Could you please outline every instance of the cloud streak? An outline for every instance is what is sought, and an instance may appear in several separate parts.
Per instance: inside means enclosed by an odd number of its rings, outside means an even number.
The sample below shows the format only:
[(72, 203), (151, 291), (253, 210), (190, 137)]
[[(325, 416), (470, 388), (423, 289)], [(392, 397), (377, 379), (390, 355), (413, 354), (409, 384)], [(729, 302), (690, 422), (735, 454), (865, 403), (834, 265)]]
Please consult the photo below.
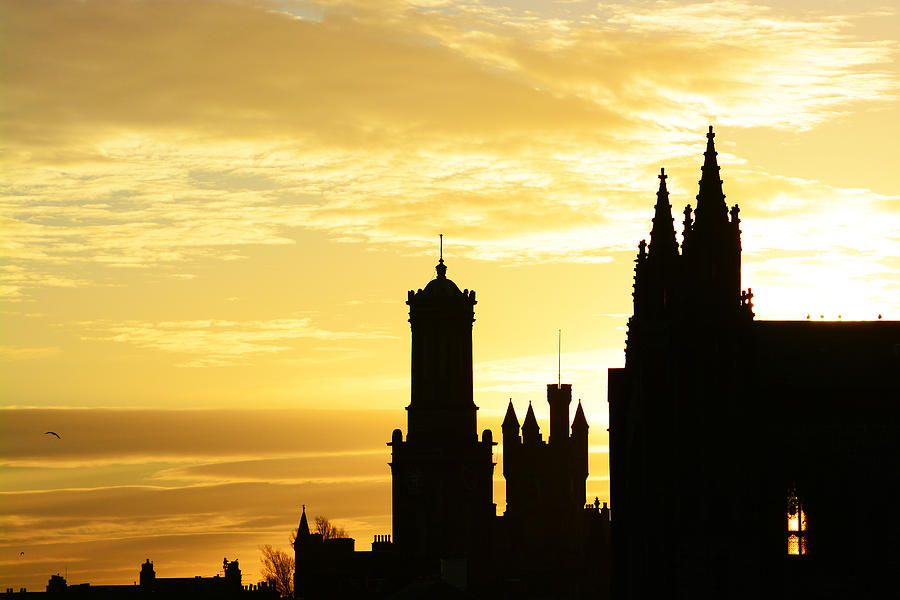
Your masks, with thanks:
[(208, 367), (233, 365), (241, 359), (254, 354), (283, 352), (291, 349), (290, 342), (299, 339), (310, 339), (328, 341), (355, 339), (381, 339), (392, 336), (381, 333), (373, 333), (324, 330), (315, 326), (311, 318), (285, 318), (265, 321), (233, 321), (209, 319), (204, 320), (149, 322), (133, 321), (115, 322), (101, 321), (80, 323), (81, 328), (98, 332), (83, 339), (128, 343), (140, 347), (172, 353), (199, 357), (177, 365), (184, 367)]

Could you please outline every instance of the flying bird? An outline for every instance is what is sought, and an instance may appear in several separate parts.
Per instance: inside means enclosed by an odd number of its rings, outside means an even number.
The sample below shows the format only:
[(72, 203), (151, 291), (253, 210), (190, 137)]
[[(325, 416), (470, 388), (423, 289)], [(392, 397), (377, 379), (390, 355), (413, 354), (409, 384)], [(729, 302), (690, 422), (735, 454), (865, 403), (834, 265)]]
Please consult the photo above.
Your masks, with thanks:
[(49, 434), (54, 436), (58, 438), (59, 439), (61, 439), (61, 436), (55, 432), (53, 431), (46, 431), (45, 434)]

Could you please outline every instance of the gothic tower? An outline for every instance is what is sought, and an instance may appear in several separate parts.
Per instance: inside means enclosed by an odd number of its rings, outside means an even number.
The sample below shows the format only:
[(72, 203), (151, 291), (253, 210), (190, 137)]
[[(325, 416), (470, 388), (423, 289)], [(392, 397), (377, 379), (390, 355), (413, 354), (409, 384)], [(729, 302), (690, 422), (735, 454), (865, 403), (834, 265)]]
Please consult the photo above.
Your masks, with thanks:
[(751, 293), (741, 293), (739, 207), (727, 208), (714, 141), (715, 135), (709, 127), (695, 211), (689, 204), (684, 210), (684, 228), (680, 254), (676, 239), (665, 173), (661, 170), (649, 246), (642, 239), (636, 260), (634, 287), (634, 313), (628, 323), (625, 368), (609, 370), (611, 490), (615, 517), (612, 521), (614, 596), (641, 597), (667, 596), (666, 590), (677, 589), (679, 578), (695, 577), (687, 568), (661, 571), (648, 578), (641, 565), (671, 563), (675, 547), (678, 564), (692, 567), (704, 561), (704, 541), (733, 517), (723, 507), (735, 487), (734, 447), (747, 441), (740, 438), (740, 428), (722, 425), (745, 421), (741, 403), (735, 400), (752, 316)]
[(411, 560), (423, 561), (425, 568), (436, 565), (439, 559), (469, 559), (470, 570), (489, 547), (491, 520), (495, 516), (491, 480), (493, 471), (491, 431), (485, 429), (481, 442), (477, 437), (472, 371), (472, 327), (474, 320), (475, 291), (461, 290), (446, 275), (447, 268), (442, 257), (436, 267), (437, 275), (424, 289), (408, 292), (409, 318), (412, 334), (411, 357), (411, 398), (408, 408), (408, 427), (405, 441), (400, 430), (393, 430), (392, 441), (393, 538), (396, 550)]

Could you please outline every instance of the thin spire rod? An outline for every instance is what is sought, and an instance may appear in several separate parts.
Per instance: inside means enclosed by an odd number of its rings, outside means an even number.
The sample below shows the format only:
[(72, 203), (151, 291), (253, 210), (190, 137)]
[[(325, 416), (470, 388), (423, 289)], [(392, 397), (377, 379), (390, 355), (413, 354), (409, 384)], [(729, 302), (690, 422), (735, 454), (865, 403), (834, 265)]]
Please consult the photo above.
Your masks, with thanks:
[(561, 386), (561, 329), (558, 330), (558, 388), (562, 387)]
[(442, 243), (443, 233), (439, 234), (440, 240), (440, 260), (442, 260)]

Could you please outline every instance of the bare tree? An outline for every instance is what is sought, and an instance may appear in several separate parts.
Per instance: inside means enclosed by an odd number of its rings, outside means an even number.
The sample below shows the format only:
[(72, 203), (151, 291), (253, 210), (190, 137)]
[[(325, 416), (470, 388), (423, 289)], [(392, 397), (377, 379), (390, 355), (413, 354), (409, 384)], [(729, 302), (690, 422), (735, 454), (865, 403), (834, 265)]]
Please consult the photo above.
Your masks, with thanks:
[(262, 576), (268, 581), (274, 582), (276, 589), (282, 598), (293, 598), (293, 579), (295, 564), (294, 556), (284, 551), (275, 549), (269, 544), (260, 547), (262, 568)]
[(323, 539), (331, 539), (348, 537), (347, 536), (346, 530), (333, 524), (328, 518), (321, 516), (316, 516), (314, 520), (316, 533), (322, 534)]

